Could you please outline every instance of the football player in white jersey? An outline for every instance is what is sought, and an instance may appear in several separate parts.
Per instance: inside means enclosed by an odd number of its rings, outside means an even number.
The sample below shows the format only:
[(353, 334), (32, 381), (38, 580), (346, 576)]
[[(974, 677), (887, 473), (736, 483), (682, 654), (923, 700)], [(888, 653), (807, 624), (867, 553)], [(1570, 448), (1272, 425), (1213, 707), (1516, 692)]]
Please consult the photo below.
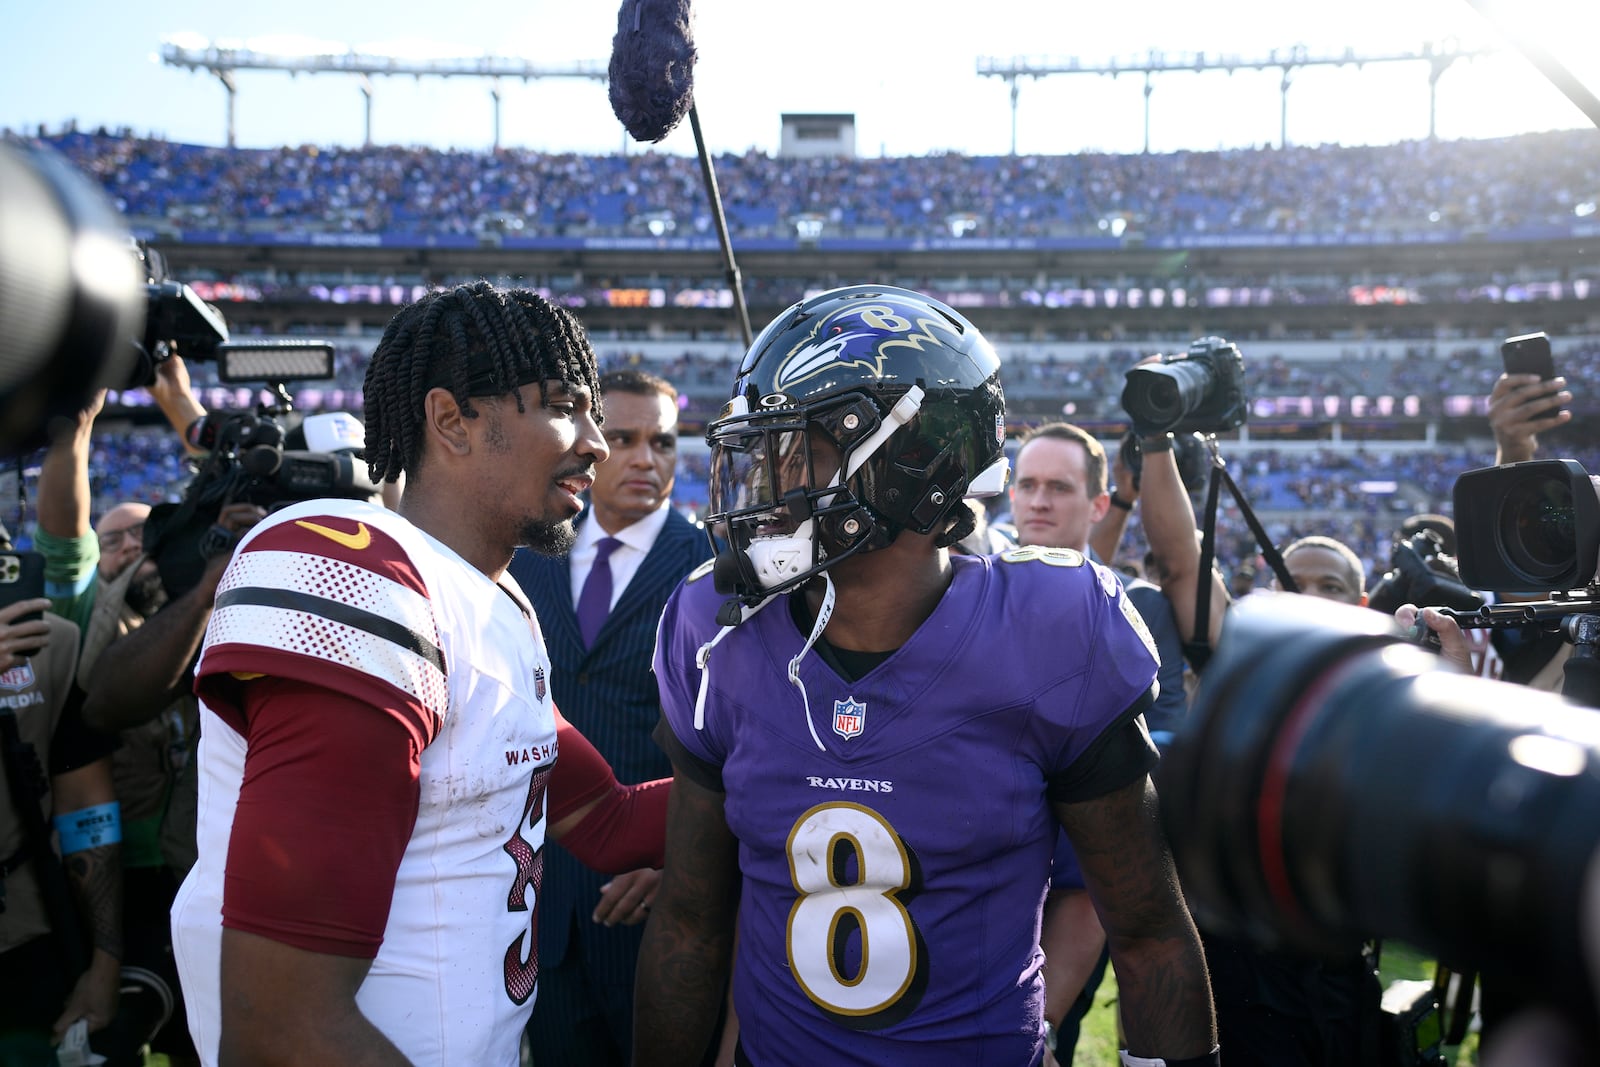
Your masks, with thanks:
[(366, 455), (376, 482), (407, 476), (398, 514), (365, 502), (317, 499), (269, 516), (241, 543), (223, 578), (195, 678), (203, 704), (198, 862), (173, 907), (174, 935), (196, 1046), (205, 1062), (513, 1065), (537, 983), (537, 909), (547, 833), (599, 870), (660, 866), (666, 783), (625, 787), (553, 707), (547, 683), (549, 666), (537, 619), (506, 568), (517, 546), (565, 552), (594, 464), (604, 458), (594, 355), (579, 323), (535, 294), (480, 282), (430, 294), (394, 317), (366, 375)]

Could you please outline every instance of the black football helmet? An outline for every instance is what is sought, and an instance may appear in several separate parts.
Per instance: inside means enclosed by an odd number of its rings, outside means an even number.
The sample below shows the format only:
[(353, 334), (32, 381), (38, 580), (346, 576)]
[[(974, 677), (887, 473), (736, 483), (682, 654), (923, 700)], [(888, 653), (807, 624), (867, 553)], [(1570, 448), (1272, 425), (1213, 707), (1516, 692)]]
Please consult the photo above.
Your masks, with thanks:
[(730, 402), (706, 430), (712, 452), (707, 525), (719, 549), (716, 576), (719, 588), (749, 606), (805, 581), (847, 556), (888, 546), (904, 529), (924, 534), (944, 529), (964, 498), (991, 496), (1003, 491), (1010, 469), (1003, 450), (1006, 433), (998, 357), (970, 321), (936, 299), (895, 287), (861, 285), (832, 290), (795, 304), (762, 330), (740, 365)]

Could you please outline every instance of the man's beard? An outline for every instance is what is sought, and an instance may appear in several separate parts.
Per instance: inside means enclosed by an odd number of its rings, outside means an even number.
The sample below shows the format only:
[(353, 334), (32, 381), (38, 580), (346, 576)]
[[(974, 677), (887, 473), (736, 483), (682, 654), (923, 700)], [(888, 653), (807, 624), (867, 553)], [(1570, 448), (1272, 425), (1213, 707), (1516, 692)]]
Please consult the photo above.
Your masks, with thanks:
[(148, 618), (167, 602), (168, 597), (158, 569), (151, 568), (147, 574), (136, 575), (125, 589), (124, 602), (142, 617)]
[(571, 519), (557, 520), (528, 520), (521, 529), (519, 540), (522, 545), (542, 555), (559, 556), (566, 554), (576, 542), (576, 531)]

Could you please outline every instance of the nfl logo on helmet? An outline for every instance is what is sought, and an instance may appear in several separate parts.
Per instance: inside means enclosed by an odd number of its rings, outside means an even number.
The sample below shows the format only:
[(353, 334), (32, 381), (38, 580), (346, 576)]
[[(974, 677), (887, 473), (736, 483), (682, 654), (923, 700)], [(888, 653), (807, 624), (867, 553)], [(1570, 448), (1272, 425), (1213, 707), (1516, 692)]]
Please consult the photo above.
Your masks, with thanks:
[(847, 739), (860, 735), (863, 731), (865, 704), (854, 700), (853, 696), (841, 701), (835, 701), (833, 723), (834, 732)]

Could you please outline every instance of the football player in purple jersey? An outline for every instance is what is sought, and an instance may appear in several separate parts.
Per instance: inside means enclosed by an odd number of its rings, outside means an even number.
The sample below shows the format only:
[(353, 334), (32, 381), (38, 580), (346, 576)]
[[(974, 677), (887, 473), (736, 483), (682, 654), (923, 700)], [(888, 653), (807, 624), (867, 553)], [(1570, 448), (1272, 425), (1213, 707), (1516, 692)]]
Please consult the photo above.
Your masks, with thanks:
[(1006, 481), (1004, 402), (995, 352), (966, 318), (929, 297), (890, 287), (859, 286), (827, 292), (793, 306), (765, 329), (741, 364), (729, 404), (708, 429), (712, 465), (709, 525), (720, 554), (681, 584), (663, 613), (655, 656), (664, 716), (657, 735), (675, 763), (666, 866), (637, 966), (635, 1063), (698, 1064), (711, 1037), (730, 963), (741, 1037), (734, 1061), (746, 1064), (1040, 1064), (1045, 1056), (1039, 915), (1058, 826), (1074, 843), (1116, 964), (1130, 1064), (1213, 1064), (1219, 1056), (1205, 962), (1162, 835), (1149, 772), (1157, 757), (1141, 716), (1157, 693), (1154, 643), (1114, 575), (1075, 550), (1028, 546), (992, 556), (952, 556), (948, 548), (972, 528), (964, 499), (1001, 493)]

